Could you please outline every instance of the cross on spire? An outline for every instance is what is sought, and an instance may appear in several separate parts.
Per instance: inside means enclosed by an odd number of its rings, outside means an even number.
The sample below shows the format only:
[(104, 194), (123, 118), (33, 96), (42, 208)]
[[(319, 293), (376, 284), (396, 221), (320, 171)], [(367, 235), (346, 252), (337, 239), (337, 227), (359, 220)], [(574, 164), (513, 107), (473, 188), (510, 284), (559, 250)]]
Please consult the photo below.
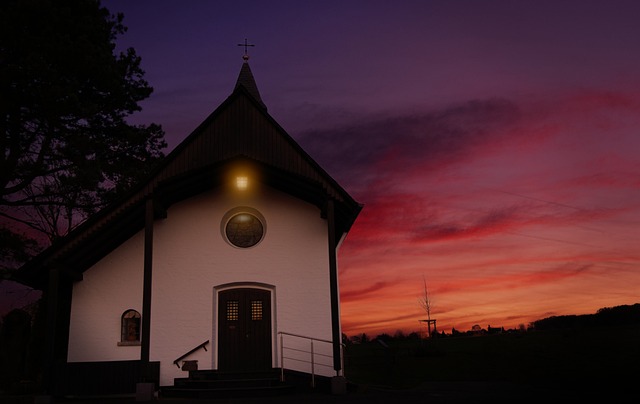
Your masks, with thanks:
[(244, 62), (248, 61), (249, 57), (248, 52), (248, 47), (252, 47), (256, 46), (253, 44), (249, 44), (246, 38), (245, 37), (244, 44), (237, 44), (237, 46), (244, 46), (245, 50), (243, 57), (243, 59), (246, 61)]

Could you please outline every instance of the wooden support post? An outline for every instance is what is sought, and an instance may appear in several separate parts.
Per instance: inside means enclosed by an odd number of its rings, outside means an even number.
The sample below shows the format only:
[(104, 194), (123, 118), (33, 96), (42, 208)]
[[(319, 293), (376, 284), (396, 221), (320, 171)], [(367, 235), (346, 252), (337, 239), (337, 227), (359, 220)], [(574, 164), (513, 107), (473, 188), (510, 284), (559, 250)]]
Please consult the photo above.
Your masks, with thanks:
[(144, 250), (144, 269), (143, 292), (143, 300), (141, 326), (141, 361), (144, 365), (149, 363), (150, 357), (150, 336), (151, 314), (152, 271), (153, 243), (154, 202), (152, 197), (149, 197), (146, 202), (145, 211), (145, 227)]
[(335, 208), (333, 199), (329, 199), (327, 202), (328, 241), (329, 264), (330, 280), (330, 298), (331, 304), (332, 326), (333, 356), (333, 363), (334, 369), (338, 374), (342, 368), (341, 355), (341, 332), (340, 321), (339, 298), (336, 247), (337, 249), (335, 218)]

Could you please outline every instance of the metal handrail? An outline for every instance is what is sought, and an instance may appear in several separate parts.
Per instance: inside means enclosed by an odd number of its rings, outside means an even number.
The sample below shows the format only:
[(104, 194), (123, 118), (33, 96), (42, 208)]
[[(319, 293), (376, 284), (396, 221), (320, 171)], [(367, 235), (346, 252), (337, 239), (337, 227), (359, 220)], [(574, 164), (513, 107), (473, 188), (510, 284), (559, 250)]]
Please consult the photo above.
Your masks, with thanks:
[(180, 368), (179, 362), (183, 359), (200, 349), (204, 349), (206, 352), (207, 350), (205, 346), (209, 343), (209, 339), (189, 351), (173, 361), (174, 364), (179, 368)]
[[(311, 386), (315, 388), (315, 356), (317, 355), (332, 358), (333, 356), (314, 352), (314, 341), (333, 344), (333, 341), (324, 339), (306, 336), (303, 335), (285, 332), (278, 332), (280, 344), (280, 353), (281, 381), (284, 381), (284, 348), (285, 350), (283, 336), (290, 336), (298, 338), (306, 339), (310, 341), (310, 350), (308, 351), (292, 348), (286, 348), (288, 349), (300, 352), (310, 353), (310, 360), (306, 361), (301, 359), (287, 358), (291, 360), (309, 363), (311, 364)], [(344, 354), (343, 349), (345, 345), (341, 341), (340, 346), (340, 351), (341, 371), (344, 372)], [(326, 365), (318, 362), (317, 365), (322, 366), (331, 367), (330, 365)], [(340, 375), (340, 371), (337, 371), (338, 375)]]

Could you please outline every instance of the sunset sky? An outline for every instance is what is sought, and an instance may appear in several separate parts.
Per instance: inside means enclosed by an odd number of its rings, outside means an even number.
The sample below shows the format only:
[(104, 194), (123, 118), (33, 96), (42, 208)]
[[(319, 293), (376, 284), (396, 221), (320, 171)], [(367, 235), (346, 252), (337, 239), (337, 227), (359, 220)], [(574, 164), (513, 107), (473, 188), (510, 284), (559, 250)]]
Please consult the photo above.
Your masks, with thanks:
[(133, 121), (162, 124), (171, 150), (204, 120), (232, 91), (242, 63), (243, 48), (236, 46), (248, 38), (251, 69), (270, 115), (357, 200), (365, 206), (341, 248), (339, 257), (343, 331), (349, 335), (419, 331), (424, 312), (418, 303), (426, 281), (439, 331), (468, 330), (474, 325), (511, 328), (553, 315), (594, 313), (598, 308), (640, 303), (640, 2), (634, 1), (243, 1), (148, 1), (110, 0), (102, 2), (111, 12), (123, 11), (128, 32), (118, 40), (119, 46), (136, 48), (154, 92)]

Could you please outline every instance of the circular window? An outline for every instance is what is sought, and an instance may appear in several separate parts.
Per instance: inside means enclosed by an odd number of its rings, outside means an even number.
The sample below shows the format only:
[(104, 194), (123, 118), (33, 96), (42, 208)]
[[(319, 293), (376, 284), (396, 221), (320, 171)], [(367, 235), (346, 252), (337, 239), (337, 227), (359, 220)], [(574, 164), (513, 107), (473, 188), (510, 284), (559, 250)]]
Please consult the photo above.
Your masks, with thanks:
[(260, 242), (264, 235), (264, 227), (262, 221), (254, 214), (243, 211), (238, 213), (232, 214), (226, 223), (224, 231), (227, 240), (233, 245), (242, 248), (252, 247)]

